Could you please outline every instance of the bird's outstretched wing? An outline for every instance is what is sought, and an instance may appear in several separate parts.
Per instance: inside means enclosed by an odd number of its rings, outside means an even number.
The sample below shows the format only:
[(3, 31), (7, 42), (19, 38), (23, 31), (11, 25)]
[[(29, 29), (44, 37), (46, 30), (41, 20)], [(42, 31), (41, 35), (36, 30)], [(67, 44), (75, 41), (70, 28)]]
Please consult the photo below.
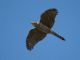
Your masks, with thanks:
[(53, 9), (46, 10), (41, 16), (40, 22), (46, 26), (50, 28), (52, 27), (55, 21), (55, 18), (57, 14), (57, 9), (53, 8)]
[(27, 38), (26, 39), (26, 46), (28, 50), (32, 50), (35, 45), (36, 44), (46, 36), (46, 33), (45, 33), (41, 31), (36, 28), (35, 28), (31, 30), (30, 31)]

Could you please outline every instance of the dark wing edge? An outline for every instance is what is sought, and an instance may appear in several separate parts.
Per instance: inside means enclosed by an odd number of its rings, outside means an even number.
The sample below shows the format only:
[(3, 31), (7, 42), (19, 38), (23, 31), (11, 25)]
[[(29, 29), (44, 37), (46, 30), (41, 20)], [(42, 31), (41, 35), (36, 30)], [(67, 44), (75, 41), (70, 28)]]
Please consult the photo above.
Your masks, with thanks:
[(35, 28), (31, 30), (30, 30), (28, 35), (26, 39), (26, 46), (28, 50), (32, 50), (34, 46), (46, 36), (46, 34), (42, 32)]
[(55, 19), (56, 16), (58, 12), (57, 9), (53, 8), (51, 9), (49, 9), (44, 12), (41, 16), (40, 23), (44, 24), (45, 25), (50, 28), (54, 25)]

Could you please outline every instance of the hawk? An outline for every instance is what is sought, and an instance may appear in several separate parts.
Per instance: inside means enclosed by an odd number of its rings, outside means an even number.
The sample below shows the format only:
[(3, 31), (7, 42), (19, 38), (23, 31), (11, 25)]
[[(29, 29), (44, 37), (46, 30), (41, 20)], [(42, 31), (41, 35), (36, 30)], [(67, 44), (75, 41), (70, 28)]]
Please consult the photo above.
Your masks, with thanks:
[(55, 18), (58, 13), (57, 9), (54, 8), (50, 9), (49, 9), (44, 12), (41, 16), (40, 22), (35, 22), (31, 24), (36, 28), (34, 28), (30, 30), (28, 35), (26, 39), (26, 46), (28, 50), (32, 50), (37, 43), (42, 40), (44, 39), (42, 38), (45, 38), (47, 34), (51, 34), (61, 39), (62, 40), (66, 40), (64, 38), (55, 32), (51, 30), (52, 26), (54, 25), (55, 19)]

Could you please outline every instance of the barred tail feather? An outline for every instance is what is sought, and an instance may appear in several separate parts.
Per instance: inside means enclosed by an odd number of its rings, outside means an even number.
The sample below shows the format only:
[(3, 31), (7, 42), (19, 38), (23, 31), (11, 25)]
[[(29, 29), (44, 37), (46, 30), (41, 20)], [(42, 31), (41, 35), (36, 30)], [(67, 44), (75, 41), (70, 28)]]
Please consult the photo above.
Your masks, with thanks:
[(50, 34), (51, 34), (61, 39), (61, 40), (65, 40), (64, 37), (60, 36), (60, 35), (53, 31), (51, 31)]

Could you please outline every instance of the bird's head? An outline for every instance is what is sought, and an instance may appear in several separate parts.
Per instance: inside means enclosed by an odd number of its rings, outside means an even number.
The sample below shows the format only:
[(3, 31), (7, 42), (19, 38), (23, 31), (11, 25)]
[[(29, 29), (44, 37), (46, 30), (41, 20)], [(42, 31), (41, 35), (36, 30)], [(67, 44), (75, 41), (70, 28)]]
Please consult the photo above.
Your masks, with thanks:
[(40, 24), (37, 22), (33, 22), (32, 25), (36, 27), (37, 26)]

